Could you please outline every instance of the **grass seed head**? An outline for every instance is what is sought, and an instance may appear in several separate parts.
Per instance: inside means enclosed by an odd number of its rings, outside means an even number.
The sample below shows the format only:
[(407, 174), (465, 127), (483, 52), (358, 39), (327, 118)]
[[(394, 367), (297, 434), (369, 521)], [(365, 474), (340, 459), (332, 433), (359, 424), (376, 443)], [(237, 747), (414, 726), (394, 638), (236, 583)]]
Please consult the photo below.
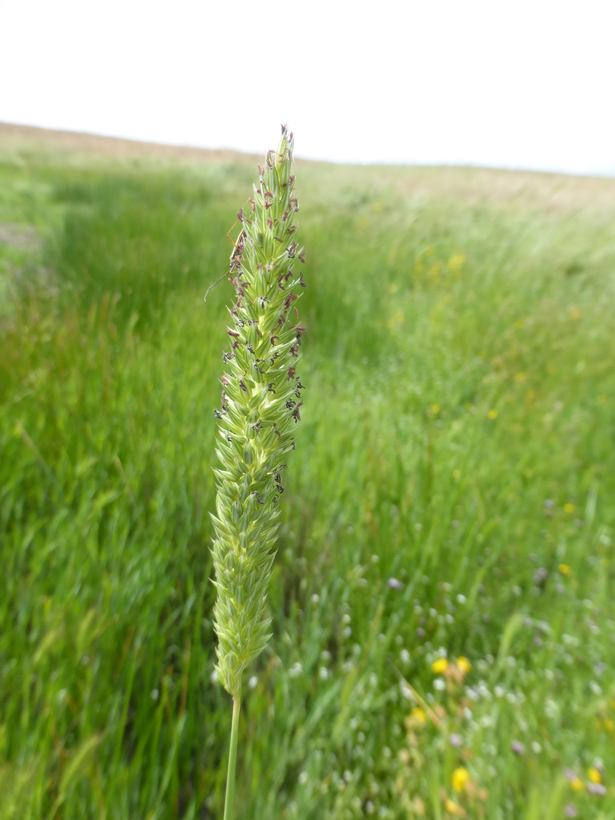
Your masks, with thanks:
[(214, 610), (214, 627), (218, 637), (217, 670), (220, 681), (232, 696), (240, 692), (242, 672), (268, 643), (270, 622), (264, 615), (277, 538), (279, 501), (284, 490), (283, 475), (287, 454), (295, 448), (294, 435), (300, 416), (302, 384), (297, 373), (303, 327), (298, 323), (297, 302), (305, 285), (296, 265), (305, 259), (295, 237), (295, 216), (299, 209), (292, 172), (293, 136), (284, 125), (278, 150), (268, 152), (247, 214), (242, 208), (237, 215), (243, 228), (231, 258), (229, 277), (237, 295), (229, 312), (230, 351), (223, 356), (227, 369), (221, 379), (223, 385), (221, 410), (215, 412), (218, 419), (220, 469), (215, 470), (217, 494), (216, 514), (212, 516), (215, 532), (213, 553), (218, 595)]

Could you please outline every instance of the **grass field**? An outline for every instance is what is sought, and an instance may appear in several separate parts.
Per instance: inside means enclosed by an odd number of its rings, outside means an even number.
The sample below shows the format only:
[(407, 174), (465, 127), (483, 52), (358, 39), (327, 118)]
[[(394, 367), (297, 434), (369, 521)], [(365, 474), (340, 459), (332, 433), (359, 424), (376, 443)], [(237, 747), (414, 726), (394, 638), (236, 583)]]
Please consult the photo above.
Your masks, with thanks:
[[(238, 769), (238, 819), (341, 820), (356, 818), (615, 819), (615, 332), (615, 181), (466, 169), (344, 167), (298, 161), (301, 239), (308, 252), (300, 320), (306, 328), (301, 377), (306, 387), (296, 451), (287, 471), (278, 555), (270, 598), (274, 638), (247, 677)], [(230, 157), (106, 156), (13, 136), (0, 143), (0, 817), (24, 820), (189, 820), (221, 817), (231, 704), (215, 679), (209, 512), (213, 510), (214, 412), (219, 400), (229, 284), (220, 284), (203, 304), (204, 291), (226, 268), (231, 247), (224, 237), (257, 177), (252, 162)]]

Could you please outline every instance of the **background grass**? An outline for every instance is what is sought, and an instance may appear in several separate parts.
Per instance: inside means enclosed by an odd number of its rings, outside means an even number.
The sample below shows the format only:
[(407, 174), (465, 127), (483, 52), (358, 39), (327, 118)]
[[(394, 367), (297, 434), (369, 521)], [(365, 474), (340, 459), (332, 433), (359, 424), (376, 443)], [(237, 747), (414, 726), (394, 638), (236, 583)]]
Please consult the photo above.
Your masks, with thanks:
[[(275, 637), (250, 674), (240, 734), (238, 816), (247, 820), (446, 817), (531, 818), (615, 818), (615, 606), (612, 595), (615, 473), (615, 182), (466, 170), (358, 168), (299, 163), (301, 238), (308, 255), (300, 320), (308, 329), (300, 372), (306, 391), (297, 448), (289, 467), (278, 556), (270, 598)], [(210, 818), (221, 816), (231, 705), (215, 679), (209, 517), (214, 501), (211, 469), (229, 286), (223, 282), (203, 304), (203, 293), (228, 265), (227, 233), (257, 174), (250, 164), (113, 161), (11, 145), (0, 153), (0, 676), (0, 817), (38, 820)], [(589, 768), (597, 769), (606, 794), (589, 794)], [(471, 779), (458, 793), (453, 773), (462, 766)], [(473, 665), (464, 677), (454, 664), (461, 655)], [(441, 656), (451, 663), (443, 675), (431, 669)]]

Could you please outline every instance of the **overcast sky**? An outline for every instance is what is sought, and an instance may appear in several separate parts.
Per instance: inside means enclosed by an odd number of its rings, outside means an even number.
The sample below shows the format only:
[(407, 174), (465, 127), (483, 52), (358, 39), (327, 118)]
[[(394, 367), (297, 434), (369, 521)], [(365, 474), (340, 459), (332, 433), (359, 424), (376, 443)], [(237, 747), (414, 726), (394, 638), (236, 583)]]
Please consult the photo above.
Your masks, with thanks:
[(456, 163), (615, 175), (615, 0), (487, 0), (420, 0), (308, 1), (181, 0), (0, 0), (0, 120), (163, 142), (263, 152), (277, 140), (280, 122), (287, 122), (295, 134), (297, 156), (355, 162)]

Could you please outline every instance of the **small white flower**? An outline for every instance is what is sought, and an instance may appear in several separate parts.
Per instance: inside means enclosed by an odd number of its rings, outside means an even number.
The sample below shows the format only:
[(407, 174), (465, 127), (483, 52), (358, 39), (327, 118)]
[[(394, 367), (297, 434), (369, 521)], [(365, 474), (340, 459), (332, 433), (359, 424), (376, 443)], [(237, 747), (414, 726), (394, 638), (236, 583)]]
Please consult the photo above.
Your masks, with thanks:
[(307, 772), (305, 770), (300, 773), (299, 778), (299, 782), (301, 785), (305, 785), (308, 781), (309, 777)]
[(532, 749), (533, 750), (535, 754), (540, 754), (542, 750), (542, 747), (540, 743), (536, 741), (533, 741), (531, 745)]
[[(159, 693), (158, 689), (153, 689), (150, 694), (151, 699), (155, 701), (159, 698)], [(217, 675), (216, 677), (216, 682), (217, 680)]]
[(438, 691), (443, 691), (446, 687), (446, 683), (444, 679), (440, 677), (438, 677), (434, 679), (433, 684), (434, 689)]
[(312, 604), (318, 604), (320, 599), (318, 593), (317, 595), (316, 593), (311, 596), (311, 600)]
[(326, 667), (322, 666), (319, 670), (319, 675), (320, 679), (324, 681), (328, 679), (329, 675), (329, 671)]
[(303, 670), (302, 664), (300, 662), (296, 662), (289, 670), (289, 677), (293, 678), (293, 679), (298, 677), (302, 674)]
[(458, 594), (457, 596), (457, 600), (459, 604), (465, 604), (467, 600), (466, 596), (462, 594)]
[(257, 676), (254, 675), (249, 678), (248, 685), (249, 689), (253, 689), (257, 686), (258, 680)]

